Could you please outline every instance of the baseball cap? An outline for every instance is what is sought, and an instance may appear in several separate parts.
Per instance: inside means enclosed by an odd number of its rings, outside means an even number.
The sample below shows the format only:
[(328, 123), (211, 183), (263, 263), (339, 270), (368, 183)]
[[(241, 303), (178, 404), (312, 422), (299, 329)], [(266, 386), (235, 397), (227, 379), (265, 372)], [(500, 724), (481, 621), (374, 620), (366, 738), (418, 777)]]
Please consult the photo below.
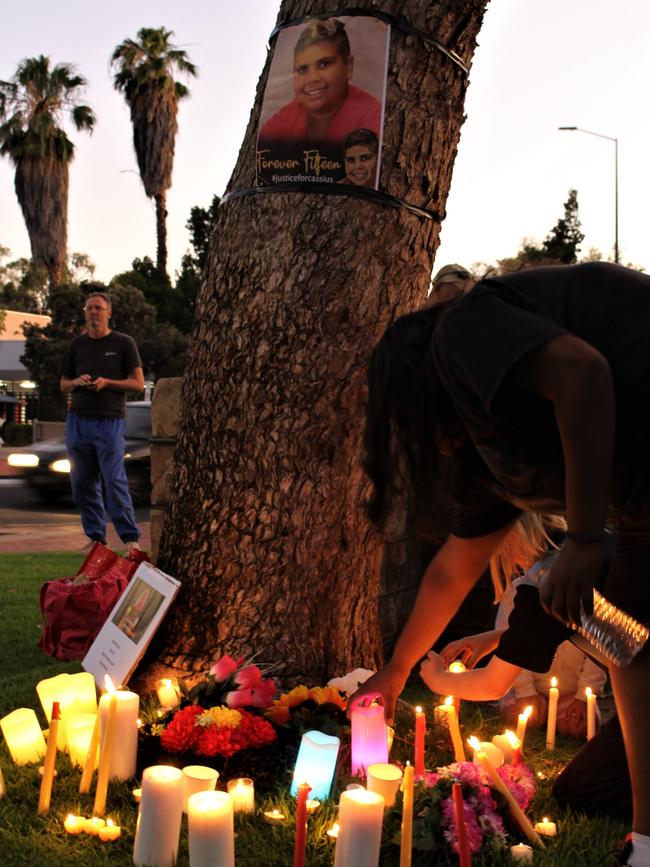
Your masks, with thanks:
[(453, 282), (460, 280), (466, 280), (471, 278), (471, 273), (461, 265), (454, 263), (443, 266), (439, 271), (438, 271), (433, 280), (433, 284)]

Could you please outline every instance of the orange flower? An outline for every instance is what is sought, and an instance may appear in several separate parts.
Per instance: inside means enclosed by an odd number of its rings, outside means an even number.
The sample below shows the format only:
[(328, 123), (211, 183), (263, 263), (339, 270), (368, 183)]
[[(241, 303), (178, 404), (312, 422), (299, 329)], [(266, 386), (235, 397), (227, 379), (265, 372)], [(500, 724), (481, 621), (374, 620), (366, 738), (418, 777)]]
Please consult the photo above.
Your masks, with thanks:
[(338, 689), (334, 687), (315, 687), (309, 690), (309, 698), (313, 700), (318, 704), (331, 703), (335, 704), (342, 709), (346, 708), (347, 704), (344, 698), (342, 698)]
[(302, 684), (293, 689), (288, 693), (284, 693), (265, 711), (265, 715), (278, 725), (281, 725), (289, 720), (290, 714), (290, 709), (301, 704), (310, 697), (308, 688)]

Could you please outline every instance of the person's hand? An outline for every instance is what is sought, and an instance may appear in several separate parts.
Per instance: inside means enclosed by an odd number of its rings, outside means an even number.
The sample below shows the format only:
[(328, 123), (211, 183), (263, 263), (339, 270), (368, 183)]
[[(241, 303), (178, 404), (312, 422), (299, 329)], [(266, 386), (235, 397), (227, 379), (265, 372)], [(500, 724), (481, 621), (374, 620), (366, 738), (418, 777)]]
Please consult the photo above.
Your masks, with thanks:
[(404, 687), (409, 673), (400, 671), (388, 663), (385, 667), (364, 682), (360, 687), (349, 699), (347, 712), (349, 717), (352, 707), (359, 705), (370, 705), (375, 698), (383, 699), (385, 720), (388, 725), (392, 724), (397, 700)]
[(489, 632), (471, 635), (449, 643), (441, 650), (440, 655), (447, 668), (454, 660), (461, 660), (468, 669), (474, 668), (479, 661), (494, 649), (494, 641), (493, 634)]
[(92, 377), (88, 374), (83, 374), (73, 380), (73, 385), (76, 387), (85, 387), (92, 383)]
[(567, 538), (550, 573), (542, 582), (540, 588), (540, 601), (545, 611), (566, 624), (575, 625), (581, 623), (581, 605), (589, 616), (593, 611), (593, 588), (603, 562), (604, 548), (602, 544), (577, 542)]
[(548, 703), (546, 697), (538, 694), (534, 694), (529, 696), (518, 698), (508, 709), (504, 714), (507, 720), (513, 727), (517, 725), (519, 714), (524, 712), (527, 706), (531, 706), (532, 710), (527, 723), (528, 727), (533, 728), (540, 728), (545, 723), (547, 716)]
[(575, 696), (565, 696), (560, 699), (558, 704), (557, 725), (558, 732), (579, 739), (585, 737), (587, 730), (587, 702)]
[(97, 377), (95, 380), (90, 383), (88, 387), (92, 390), (96, 391), (100, 391), (106, 387), (107, 387), (109, 381), (105, 378), (101, 377)]
[(441, 656), (434, 652), (430, 651), (420, 665), (420, 675), (425, 684), (434, 692), (440, 691), (437, 685), (437, 679), (436, 675), (446, 671), (447, 666)]

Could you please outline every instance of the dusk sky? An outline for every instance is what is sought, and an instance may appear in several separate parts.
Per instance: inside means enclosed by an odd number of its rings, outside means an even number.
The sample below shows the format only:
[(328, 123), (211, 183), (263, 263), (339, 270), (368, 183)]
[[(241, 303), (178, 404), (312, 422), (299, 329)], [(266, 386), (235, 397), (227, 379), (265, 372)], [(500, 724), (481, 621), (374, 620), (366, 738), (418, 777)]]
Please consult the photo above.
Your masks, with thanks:
[[(614, 7), (609, 0), (546, 0), (545, 4), (508, 0), (492, 0), (485, 18), (471, 72), (461, 140), (434, 270), (452, 260), (468, 266), (515, 254), (523, 238), (541, 240), (560, 217), (569, 189), (576, 188), (585, 239), (583, 253), (596, 246), (605, 255), (611, 254), (614, 242), (614, 142), (577, 132), (558, 132), (557, 126), (573, 125), (619, 139), (619, 195), (621, 260), (650, 269), (646, 206), (650, 190), (650, 122), (644, 99), (650, 77), (647, 31), (650, 15), (646, 0), (620, 0)], [(168, 195), (169, 269), (173, 276), (190, 241), (185, 227), (192, 205), (208, 206), (214, 193), (222, 194), (237, 159), (279, 4), (270, 0), (243, 0), (238, 4), (200, 0), (181, 6), (166, 0), (94, 4), (73, 0), (54, 5), (44, 0), (33, 0), (28, 12), (15, 4), (4, 11), (0, 42), (0, 78), (9, 79), (21, 58), (45, 53), (55, 62), (72, 62), (89, 81), (86, 97), (99, 121), (93, 136), (70, 131), (77, 148), (71, 171), (69, 210), (69, 251), (87, 253), (97, 266), (96, 276), (103, 281), (129, 267), (133, 257), (155, 256), (154, 204), (146, 199), (137, 171), (127, 106), (112, 86), (109, 61), (114, 46), (143, 26), (173, 29), (175, 43), (186, 50), (199, 69), (200, 78), (187, 82), (193, 95), (180, 106), (173, 185)], [(6, 157), (0, 161), (0, 242), (15, 257), (29, 255), (28, 238), (13, 189), (13, 169)]]

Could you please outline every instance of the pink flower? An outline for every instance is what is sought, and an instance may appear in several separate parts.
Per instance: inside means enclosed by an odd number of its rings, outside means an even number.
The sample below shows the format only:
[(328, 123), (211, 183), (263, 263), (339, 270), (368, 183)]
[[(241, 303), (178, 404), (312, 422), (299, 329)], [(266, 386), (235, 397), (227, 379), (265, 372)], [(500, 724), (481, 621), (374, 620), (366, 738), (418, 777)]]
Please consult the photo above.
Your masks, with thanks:
[[(475, 811), (467, 801), (463, 799), (463, 810), (469, 848), (472, 853), (478, 852), (482, 846), (483, 836)], [(444, 835), (453, 850), (458, 854), (458, 840), (457, 836), (456, 815), (452, 797), (445, 799), (442, 803), (442, 811), (448, 827), (444, 832)]]
[(214, 676), (216, 681), (221, 682), (225, 681), (245, 662), (243, 657), (235, 661), (227, 654), (223, 656), (212, 665), (209, 673)]
[(424, 772), (426, 773), (418, 778), (424, 783), (427, 788), (432, 788), (436, 786), (440, 778), (440, 774), (433, 772)]
[(536, 787), (535, 779), (529, 767), (523, 763), (517, 764), (505, 764), (497, 770), (498, 774), (506, 784), (520, 807), (525, 811), (532, 800)]
[(245, 689), (258, 687), (262, 679), (260, 669), (251, 663), (236, 674), (235, 681), (239, 686)]
[(231, 708), (252, 707), (263, 709), (270, 707), (272, 703), (276, 690), (275, 682), (272, 678), (265, 680), (261, 680), (253, 686), (243, 688), (227, 693), (226, 698), (226, 705)]

